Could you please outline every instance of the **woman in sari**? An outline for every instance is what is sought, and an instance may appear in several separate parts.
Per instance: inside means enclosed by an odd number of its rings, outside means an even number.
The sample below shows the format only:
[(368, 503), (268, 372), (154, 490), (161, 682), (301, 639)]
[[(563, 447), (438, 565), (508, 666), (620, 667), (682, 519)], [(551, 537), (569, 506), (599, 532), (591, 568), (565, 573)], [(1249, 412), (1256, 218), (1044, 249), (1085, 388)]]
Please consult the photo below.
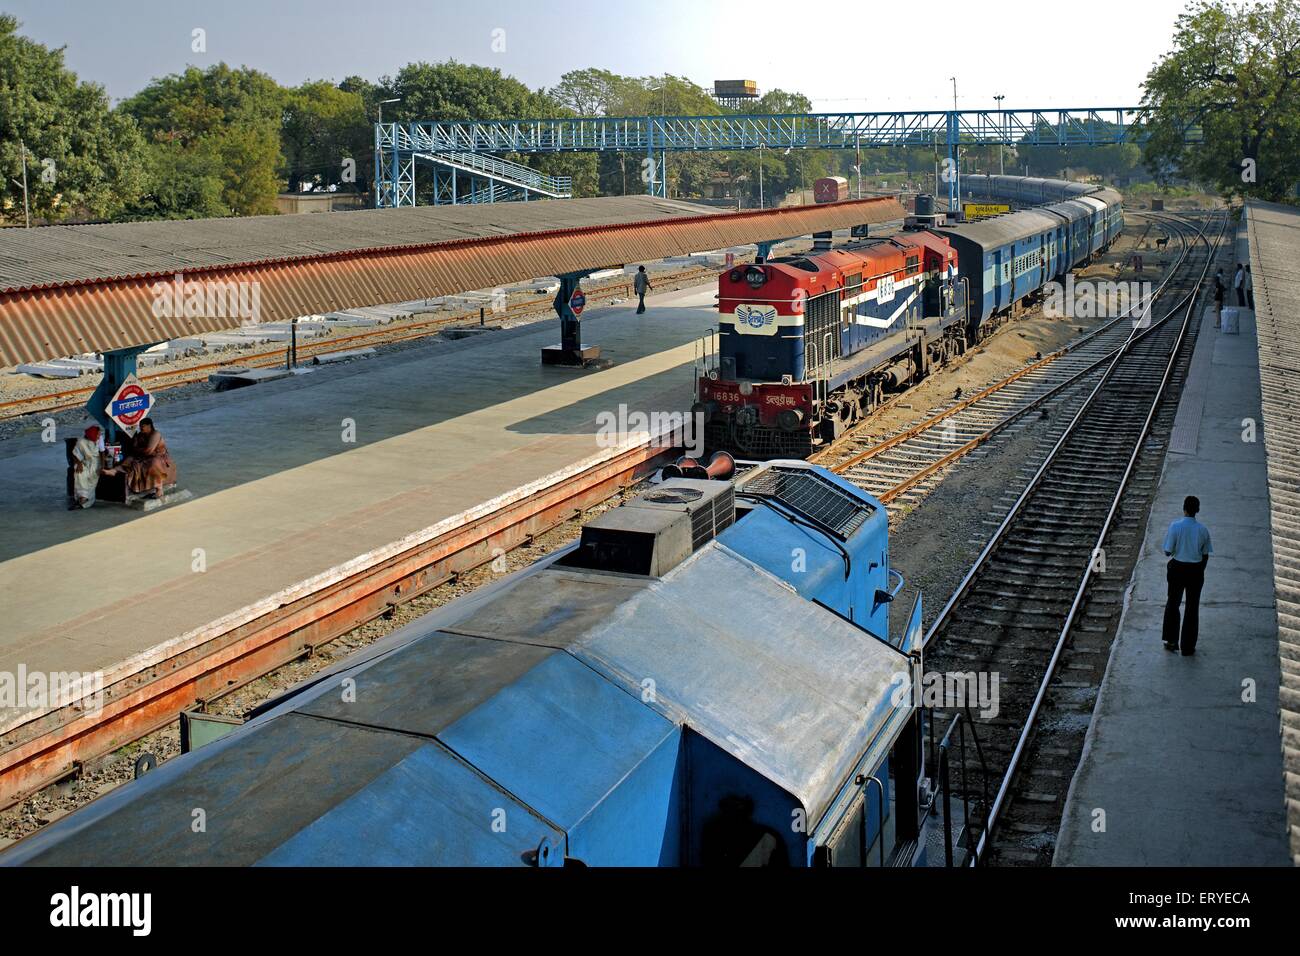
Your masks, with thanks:
[(143, 418), (138, 432), (129, 439), (127, 454), (119, 467), (105, 470), (105, 474), (126, 473), (129, 492), (136, 493), (150, 492), (149, 497), (163, 500), (163, 487), (171, 466), (171, 460), (164, 440), (151, 418)]
[(76, 441), (72, 453), (74, 461), (73, 490), (75, 502), (74, 507), (85, 509), (94, 505), (96, 489), (101, 471), (101, 458), (98, 446), (100, 431), (99, 426), (91, 426), (85, 430), (83, 437)]

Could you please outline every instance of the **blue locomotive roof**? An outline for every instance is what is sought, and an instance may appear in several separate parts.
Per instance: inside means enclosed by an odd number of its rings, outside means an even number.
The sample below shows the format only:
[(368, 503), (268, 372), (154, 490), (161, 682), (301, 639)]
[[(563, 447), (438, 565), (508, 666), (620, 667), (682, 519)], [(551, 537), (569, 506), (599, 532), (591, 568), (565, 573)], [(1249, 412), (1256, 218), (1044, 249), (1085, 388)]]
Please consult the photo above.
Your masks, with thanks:
[[(814, 829), (859, 768), (881, 759), (911, 702), (894, 700), (897, 674), (909, 672), (908, 655), (806, 597), (744, 553), (760, 517), (783, 522), (763, 529), (765, 539), (785, 533), (787, 546), (809, 547), (810, 531), (759, 506), (659, 577), (594, 571), (562, 565), (572, 548), (415, 621), (368, 651), (334, 666), (222, 739), (170, 762), (8, 850), (2, 862), (65, 865), (200, 864), (520, 864), (532, 853), (540, 865), (560, 865), (566, 856), (606, 863), (679, 863), (682, 809), (688, 736), (693, 734), (796, 800)], [(863, 498), (865, 519), (850, 517), (849, 544), (882, 536), (886, 515)], [(840, 566), (840, 554), (829, 548), (820, 559)]]
[(1060, 221), (1055, 218), (1034, 210), (1023, 211), (1004, 214), (980, 221), (937, 227), (934, 232), (971, 241), (986, 249), (996, 248), (1020, 239), (1041, 234), (1057, 227)]

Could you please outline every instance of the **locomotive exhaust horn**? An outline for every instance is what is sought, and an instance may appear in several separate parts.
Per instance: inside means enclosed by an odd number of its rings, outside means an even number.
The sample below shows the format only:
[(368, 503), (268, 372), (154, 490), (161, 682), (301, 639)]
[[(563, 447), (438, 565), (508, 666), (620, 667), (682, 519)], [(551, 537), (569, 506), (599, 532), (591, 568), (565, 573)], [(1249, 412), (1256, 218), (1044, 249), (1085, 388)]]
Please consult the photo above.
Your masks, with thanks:
[(678, 459), (675, 464), (665, 466), (661, 471), (661, 478), (665, 480), (672, 478), (687, 478), (707, 480), (726, 480), (734, 474), (735, 460), (727, 451), (718, 451), (711, 457), (707, 466), (703, 466), (695, 459), (684, 456)]

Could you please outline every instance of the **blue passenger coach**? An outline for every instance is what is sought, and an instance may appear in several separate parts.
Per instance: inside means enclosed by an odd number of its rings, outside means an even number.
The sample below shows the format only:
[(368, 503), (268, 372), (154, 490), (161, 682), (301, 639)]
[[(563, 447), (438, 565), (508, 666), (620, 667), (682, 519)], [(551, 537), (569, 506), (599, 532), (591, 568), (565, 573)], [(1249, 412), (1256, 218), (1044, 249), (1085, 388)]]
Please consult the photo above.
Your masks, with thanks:
[(957, 248), (962, 277), (969, 283), (971, 300), (970, 321), (981, 327), (1051, 281), (1061, 281), (1068, 272), (1083, 265), (1110, 246), (1124, 229), (1122, 198), (1116, 191), (1095, 185), (1058, 180), (974, 174), (962, 178), (963, 194), (977, 200), (997, 200), (1023, 208), (976, 222), (950, 224), (933, 229)]

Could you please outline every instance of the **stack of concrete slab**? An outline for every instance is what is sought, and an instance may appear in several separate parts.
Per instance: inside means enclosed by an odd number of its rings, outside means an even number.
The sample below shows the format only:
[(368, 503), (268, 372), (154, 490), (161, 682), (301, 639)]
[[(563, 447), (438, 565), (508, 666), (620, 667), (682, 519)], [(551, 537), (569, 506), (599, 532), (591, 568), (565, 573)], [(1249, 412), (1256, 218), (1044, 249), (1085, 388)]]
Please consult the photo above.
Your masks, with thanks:
[(684, 260), (688, 257), (678, 257), (678, 258), (659, 261), (625, 265), (623, 270), (624, 274), (635, 274), (642, 264), (649, 273), (675, 271), (680, 270), (685, 265)]
[[(503, 291), (510, 293), (523, 293), (552, 294), (558, 290), (560, 286), (559, 280), (554, 277), (543, 277), (509, 285), (503, 287)], [(619, 274), (618, 270), (603, 270), (615, 274)]]
[(41, 362), (23, 364), (16, 367), (14, 372), (46, 378), (74, 378), (85, 374), (102, 372), (103, 366), (102, 360), (93, 354), (54, 359)]

